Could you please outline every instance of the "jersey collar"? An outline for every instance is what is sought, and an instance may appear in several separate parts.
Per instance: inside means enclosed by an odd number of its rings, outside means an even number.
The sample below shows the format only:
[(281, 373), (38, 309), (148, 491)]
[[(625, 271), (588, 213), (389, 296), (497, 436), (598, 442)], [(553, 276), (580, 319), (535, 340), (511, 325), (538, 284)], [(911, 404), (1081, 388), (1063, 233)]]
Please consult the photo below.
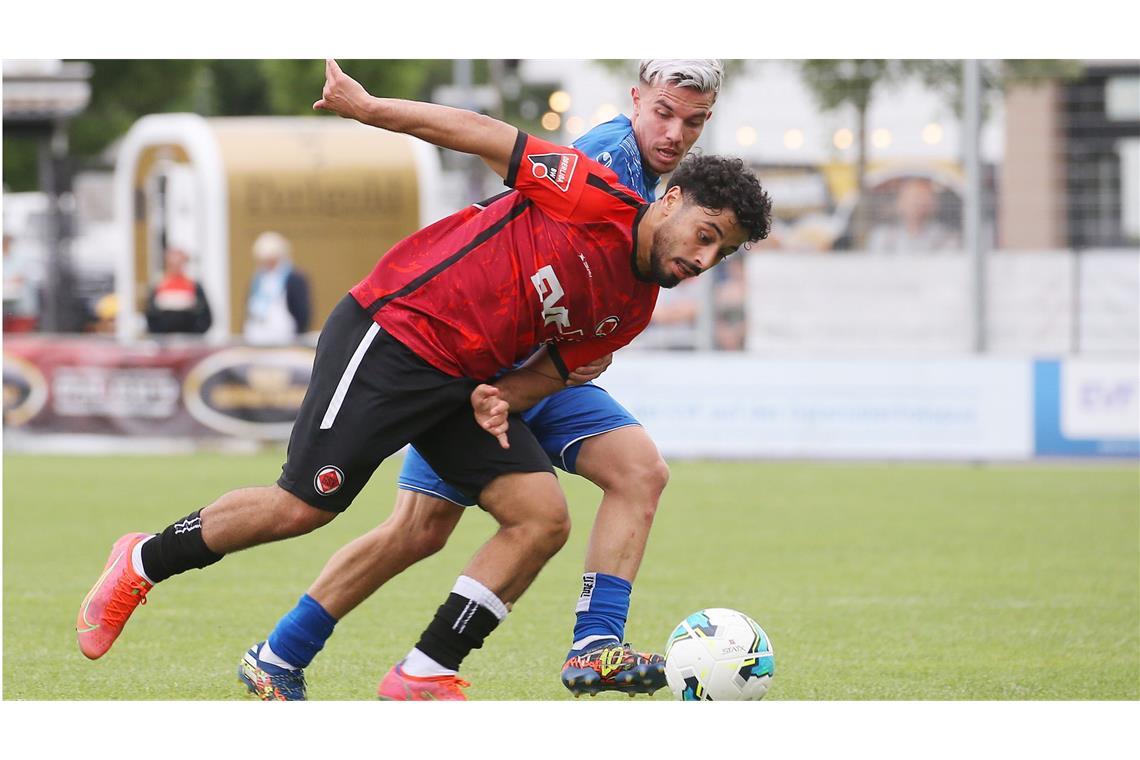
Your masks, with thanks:
[(630, 258), (630, 263), (632, 271), (636, 279), (645, 282), (650, 283), (654, 282), (651, 277), (647, 277), (640, 274), (637, 264), (638, 239), (640, 222), (649, 208), (650, 204), (641, 204), (638, 209), (633, 222), (632, 235), (632, 248)]

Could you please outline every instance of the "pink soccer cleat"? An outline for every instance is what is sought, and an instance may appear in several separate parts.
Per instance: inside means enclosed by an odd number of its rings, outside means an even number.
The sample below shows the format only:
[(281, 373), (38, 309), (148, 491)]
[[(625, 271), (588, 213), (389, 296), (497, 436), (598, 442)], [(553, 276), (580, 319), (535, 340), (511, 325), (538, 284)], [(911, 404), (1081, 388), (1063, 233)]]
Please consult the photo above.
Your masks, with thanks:
[(145, 533), (129, 533), (119, 538), (114, 544), (102, 574), (83, 600), (77, 618), (76, 627), (78, 643), (83, 654), (90, 659), (97, 659), (108, 651), (121, 632), (127, 620), (139, 604), (145, 604), (146, 593), (154, 586), (135, 572), (131, 563), (132, 549), (141, 541), (152, 536)]
[(467, 701), (462, 689), (469, 687), (469, 683), (455, 676), (415, 677), (405, 673), (397, 664), (392, 667), (378, 686), (378, 698), (382, 700), (397, 701)]

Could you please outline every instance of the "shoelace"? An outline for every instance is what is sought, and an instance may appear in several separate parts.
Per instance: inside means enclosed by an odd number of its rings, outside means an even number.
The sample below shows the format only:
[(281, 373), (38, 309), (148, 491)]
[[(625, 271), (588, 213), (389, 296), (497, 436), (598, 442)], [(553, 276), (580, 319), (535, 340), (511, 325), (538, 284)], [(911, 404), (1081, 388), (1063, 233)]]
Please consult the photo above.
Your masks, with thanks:
[(116, 582), (104, 613), (104, 620), (109, 627), (121, 627), (125, 622), (127, 618), (139, 604), (146, 605), (146, 595), (149, 590), (149, 585), (139, 578), (129, 579), (129, 575), (124, 573)]
[(471, 686), (470, 683), (462, 679), (454, 678), (447, 682), (445, 682), (451, 692), (454, 693), (465, 696), (462, 690)]

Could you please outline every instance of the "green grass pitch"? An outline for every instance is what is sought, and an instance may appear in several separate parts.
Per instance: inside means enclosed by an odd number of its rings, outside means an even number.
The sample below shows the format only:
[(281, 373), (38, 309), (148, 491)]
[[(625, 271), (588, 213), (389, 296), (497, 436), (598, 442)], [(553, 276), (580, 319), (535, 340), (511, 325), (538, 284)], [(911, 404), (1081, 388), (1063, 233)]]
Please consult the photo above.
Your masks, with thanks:
[[(738, 608), (757, 619), (772, 639), (778, 667), (768, 700), (1135, 700), (1140, 698), (1140, 480), (1135, 466), (1004, 466), (709, 462), (675, 462), (635, 590), (627, 636), (639, 648), (660, 650), (673, 626), (691, 611), (714, 606)], [(79, 603), (100, 571), (113, 539), (130, 530), (156, 531), (231, 488), (274, 481), (283, 455), (272, 450), (258, 455), (71, 457), (6, 455), (3, 474), (3, 697), (8, 700), (225, 700), (245, 698), (235, 674), (238, 660), (295, 603), (335, 549), (389, 514), (398, 460), (387, 461), (347, 514), (311, 535), (235, 554), (205, 571), (193, 571), (156, 587), (107, 657), (91, 663), (77, 651), (73, 624)], [(464, 663), (470, 698), (481, 700), (566, 700), (557, 674), (570, 637), (584, 549), (599, 491), (580, 478), (562, 475), (574, 521), (573, 535), (485, 646)], [(384, 671), (411, 647), (470, 555), (494, 530), (491, 517), (472, 509), (445, 550), (399, 577), (339, 624), (326, 649), (307, 671), (312, 700), (370, 700)]]

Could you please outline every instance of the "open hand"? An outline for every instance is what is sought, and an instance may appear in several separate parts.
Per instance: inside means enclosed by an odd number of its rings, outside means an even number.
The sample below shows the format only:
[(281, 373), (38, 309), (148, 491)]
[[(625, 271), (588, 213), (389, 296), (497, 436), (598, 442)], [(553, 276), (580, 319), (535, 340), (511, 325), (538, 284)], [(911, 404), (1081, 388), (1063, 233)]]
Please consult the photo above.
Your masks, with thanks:
[(500, 390), (494, 386), (480, 383), (471, 394), (471, 402), (476, 420), (480, 427), (497, 438), (500, 445), (503, 449), (509, 449), (509, 442), (507, 437), (509, 405), (501, 396)]

